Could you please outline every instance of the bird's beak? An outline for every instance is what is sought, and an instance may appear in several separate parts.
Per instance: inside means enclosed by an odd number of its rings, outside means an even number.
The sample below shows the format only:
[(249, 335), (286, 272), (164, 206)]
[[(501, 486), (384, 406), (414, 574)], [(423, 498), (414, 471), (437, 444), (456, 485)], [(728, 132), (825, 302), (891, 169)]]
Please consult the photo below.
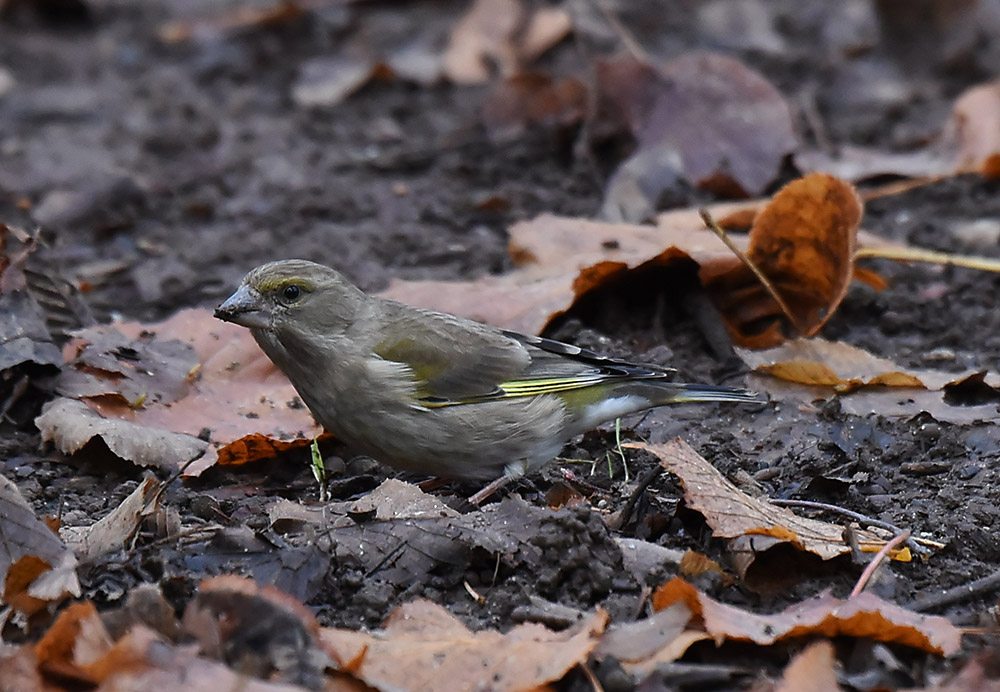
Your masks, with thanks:
[(241, 285), (237, 291), (215, 309), (214, 316), (219, 319), (253, 329), (262, 329), (269, 328), (271, 324), (271, 313), (259, 292), (247, 285)]

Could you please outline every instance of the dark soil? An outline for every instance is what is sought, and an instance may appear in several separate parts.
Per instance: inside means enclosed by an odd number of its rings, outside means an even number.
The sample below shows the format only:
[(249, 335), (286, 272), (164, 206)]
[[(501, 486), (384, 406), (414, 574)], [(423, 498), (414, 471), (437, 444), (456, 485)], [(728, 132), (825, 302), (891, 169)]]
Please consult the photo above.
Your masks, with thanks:
[[(206, 11), (200, 3), (95, 1), (80, 15), (53, 14), (60, 4), (10, 2), (0, 30), (0, 62), (16, 83), (0, 100), (0, 221), (54, 232), (56, 257), (68, 275), (89, 285), (87, 299), (98, 318), (161, 319), (186, 306), (215, 306), (257, 263), (299, 256), (338, 267), (367, 291), (383, 289), (391, 277), (465, 279), (509, 270), (504, 232), (514, 222), (544, 212), (594, 217), (602, 204), (604, 179), (577, 143), (578, 129), (535, 129), (512, 141), (492, 142), (477, 119), (485, 88), (375, 81), (333, 108), (307, 109), (295, 106), (288, 91), (304, 60), (336, 51), (342, 41), (388, 17), (447, 30), (465, 3), (363, 3), (325, 8), (273, 26), (251, 27), (174, 44), (161, 43), (155, 34), (163, 21)], [(964, 426), (939, 422), (924, 413), (908, 419), (848, 416), (834, 400), (824, 405), (681, 407), (623, 421), (623, 437), (658, 442), (681, 436), (730, 478), (755, 479), (767, 496), (832, 502), (947, 544), (925, 560), (890, 565), (876, 589), (899, 604), (995, 572), (1000, 557), (999, 427), (992, 422)], [(758, 26), (732, 33), (707, 20), (694, 1), (657, 13), (625, 8), (620, 16), (649, 50), (666, 58), (693, 47), (725, 51), (765, 74), (795, 104), (811, 103), (834, 144), (864, 144), (887, 150), (919, 146), (942, 124), (956, 95), (1000, 69), (996, 46), (963, 25), (944, 24), (900, 42), (889, 21), (881, 31), (870, 2), (787, 1), (763, 4), (752, 15), (768, 20), (778, 46)], [(539, 539), (540, 561), (500, 568), (486, 556), (406, 587), (370, 577), (350, 561), (330, 563), (307, 600), (325, 625), (376, 626), (395, 605), (421, 595), (446, 604), (471, 625), (508, 628), (533, 595), (584, 610), (601, 604), (623, 620), (642, 612), (643, 586), (622, 571), (620, 551), (597, 513), (577, 508), (557, 513)], [(881, 293), (856, 284), (823, 333), (910, 366), (995, 370), (1000, 362), (998, 277), (965, 269), (873, 263), (892, 285)], [(632, 360), (669, 360), (686, 380), (736, 383), (733, 359), (715, 355), (698, 318), (698, 296), (681, 296), (650, 281), (589, 306), (557, 330), (557, 337)], [(94, 459), (64, 459), (41, 447), (32, 426), (4, 423), (0, 467), (40, 514), (61, 514), (64, 524), (84, 524), (118, 504), (133, 488), (142, 471)], [(868, 203), (862, 227), (887, 237), (947, 251), (1000, 256), (997, 234), (972, 237), (954, 232), (976, 221), (1000, 219), (1000, 183), (968, 175)], [(265, 505), (278, 496), (313, 501), (316, 492), (303, 454), (238, 473), (215, 471), (190, 484), (174, 483), (165, 499), (183, 517), (221, 517), (266, 531)], [(104, 607), (116, 604), (137, 582), (158, 582), (179, 609), (206, 573), (255, 571), (237, 559), (205, 566), (177, 546), (161, 551), (141, 548), (118, 561), (99, 564), (84, 575), (85, 593)], [(702, 584), (720, 599), (767, 612), (827, 589), (845, 597), (861, 570), (846, 560), (833, 566), (761, 566), (755, 587)], [(674, 548), (692, 548), (725, 562), (725, 551), (696, 517), (679, 510), (680, 490), (667, 474), (654, 482), (623, 532)], [(598, 461), (565, 466), (607, 492), (589, 498), (600, 510), (619, 510), (631, 492), (618, 463), (609, 479), (605, 453), (615, 448), (614, 430), (605, 428), (572, 445), (563, 456)], [(334, 482), (335, 500), (367, 492), (390, 472), (340, 449), (350, 478)], [(993, 625), (996, 592), (948, 606), (941, 613), (966, 626)], [(543, 59), (542, 68), (565, 72), (587, 64), (579, 42), (566, 41)], [(555, 464), (512, 487), (535, 506), (559, 479)], [(912, 684), (923, 685), (928, 662), (897, 649)], [(649, 457), (629, 455), (630, 474), (640, 478), (656, 464)], [(455, 505), (476, 487), (459, 483), (439, 492)], [(779, 667), (787, 658), (759, 659), (759, 652), (742, 658), (753, 666)], [(468, 598), (463, 580), (488, 595), (482, 607)], [(704, 202), (705, 195), (686, 190), (682, 207)], [(953, 669), (957, 662), (930, 661), (930, 668)], [(968, 651), (984, 643), (967, 637)], [(494, 196), (506, 204), (483, 207)], [(913, 472), (924, 461), (930, 473)]]

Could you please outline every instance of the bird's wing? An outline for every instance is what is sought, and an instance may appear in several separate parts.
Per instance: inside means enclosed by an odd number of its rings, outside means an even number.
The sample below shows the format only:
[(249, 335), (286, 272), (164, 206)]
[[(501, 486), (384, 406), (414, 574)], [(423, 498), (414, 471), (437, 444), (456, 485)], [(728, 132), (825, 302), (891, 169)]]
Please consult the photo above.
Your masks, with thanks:
[(381, 334), (374, 348), (376, 354), (383, 359), (404, 363), (412, 371), (421, 403), (427, 406), (445, 406), (514, 397), (524, 397), (563, 392), (626, 379), (667, 379), (672, 371), (654, 366), (638, 365), (602, 356), (578, 347), (547, 339), (503, 330), (442, 313), (420, 310), (397, 303), (386, 302), (383, 314)]
[(386, 300), (383, 306), (379, 333), (373, 350), (381, 358), (402, 363), (409, 367), (417, 386), (417, 395), (425, 402), (456, 403), (502, 397), (501, 382), (520, 377), (532, 361), (526, 347), (491, 327), (443, 313), (422, 310)]

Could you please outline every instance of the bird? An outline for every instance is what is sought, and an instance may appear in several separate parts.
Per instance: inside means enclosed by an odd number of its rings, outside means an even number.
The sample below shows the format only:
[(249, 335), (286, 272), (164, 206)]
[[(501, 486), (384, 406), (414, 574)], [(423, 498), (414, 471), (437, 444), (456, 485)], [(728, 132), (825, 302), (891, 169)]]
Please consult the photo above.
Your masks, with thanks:
[(434, 476), (492, 482), (498, 486), (547, 464), (573, 437), (624, 415), (664, 405), (692, 402), (761, 403), (757, 393), (723, 386), (674, 382), (674, 369), (611, 358), (571, 344), (517, 332), (367, 294), (334, 269), (308, 260), (288, 259), (266, 263), (249, 271), (233, 294), (215, 309), (215, 317), (247, 328), (266, 355), (286, 375), (318, 423), (354, 450), (398, 469)]

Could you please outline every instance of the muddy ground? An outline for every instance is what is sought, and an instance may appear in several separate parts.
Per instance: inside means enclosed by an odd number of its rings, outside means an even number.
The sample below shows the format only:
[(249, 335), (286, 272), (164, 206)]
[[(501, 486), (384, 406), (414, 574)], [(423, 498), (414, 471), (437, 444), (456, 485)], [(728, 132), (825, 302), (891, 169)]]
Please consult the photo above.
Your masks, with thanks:
[[(492, 142), (477, 117), (487, 87), (375, 81), (334, 107), (297, 107), (288, 92), (303, 62), (338, 49), (378, 15), (403, 32), (410, 23), (447, 32), (464, 3), (362, 3), (355, 6), (326, 5), (294, 19), (164, 44), (155, 33), (166, 20), (206, 16), (201, 3), (8, 2), (0, 31), (0, 62), (15, 82), (0, 98), (0, 219), (13, 226), (48, 228), (64, 271), (88, 285), (87, 299), (97, 318), (161, 319), (186, 306), (213, 306), (226, 297), (247, 269), (270, 259), (301, 256), (338, 267), (368, 291), (384, 288), (391, 277), (449, 279), (472, 278), (509, 269), (504, 232), (514, 222), (544, 212), (594, 217), (600, 209), (607, 172), (579, 152), (577, 128), (536, 128), (511, 141)], [(624, 438), (664, 441), (680, 435), (730, 478), (750, 476), (768, 496), (832, 502), (947, 543), (927, 560), (892, 564), (878, 587), (882, 596), (903, 604), (997, 570), (1000, 427), (991, 422), (955, 426), (922, 414), (907, 418), (848, 415), (834, 400), (815, 404), (667, 409), (624, 420)], [(959, 20), (880, 29), (872, 2), (738, 2), (752, 17), (737, 32), (692, 1), (651, 16), (637, 4), (621, 11), (622, 20), (653, 53), (669, 57), (694, 47), (725, 51), (765, 74), (794, 105), (809, 104), (831, 142), (897, 150), (919, 146), (941, 126), (956, 95), (1000, 70), (997, 47), (983, 38), (991, 13), (971, 28)], [(601, 604), (618, 617), (635, 617), (644, 585), (621, 573), (618, 550), (597, 514), (577, 508), (551, 521), (541, 564), (492, 576), (492, 561), (435, 573), (404, 588), (335, 563), (310, 592), (308, 602), (325, 625), (375, 627), (396, 604), (421, 595), (446, 604), (471, 625), (507, 628), (533, 595), (584, 610)], [(998, 277), (968, 270), (882, 262), (871, 264), (892, 282), (886, 291), (855, 285), (823, 333), (911, 366), (995, 370), (1000, 361)], [(715, 357), (694, 316), (699, 302), (649, 281), (585, 310), (557, 330), (556, 336), (634, 360), (670, 360), (685, 379), (734, 383), (742, 377), (732, 360)], [(936, 249), (999, 256), (1000, 183), (968, 175), (868, 203), (862, 227), (875, 233)], [(102, 459), (69, 460), (41, 447), (26, 410), (3, 424), (0, 471), (14, 480), (37, 512), (81, 523), (115, 506), (135, 485), (142, 471)], [(166, 500), (186, 518), (213, 517), (261, 527), (264, 505), (278, 496), (313, 501), (316, 492), (303, 454), (247, 471), (210, 473), (195, 482), (173, 484)], [(85, 594), (103, 607), (113, 606), (139, 581), (157, 581), (179, 609), (206, 573), (250, 570), (239, 561), (197, 564), (189, 558), (196, 545), (138, 551), (95, 566), (84, 574)], [(679, 487), (665, 474), (655, 479), (624, 532), (674, 548), (693, 548), (725, 562), (724, 552), (697, 518), (678, 511)], [(846, 596), (860, 571), (847, 560), (834, 568), (802, 569), (783, 582), (764, 572), (764, 587), (702, 585), (723, 600), (767, 612), (827, 588)], [(563, 456), (600, 462), (567, 467), (608, 491), (590, 500), (604, 511), (619, 509), (635, 486), (608, 476), (605, 454), (615, 446), (614, 430), (605, 429), (574, 443)], [(339, 449), (354, 479), (334, 483), (335, 500), (367, 492), (390, 472)], [(995, 623), (997, 593), (977, 596), (937, 611), (963, 626)], [(897, 650), (904, 664), (881, 684), (924, 684), (926, 672), (956, 665)], [(560, 73), (587, 62), (580, 43), (569, 39), (541, 59), (540, 68)], [(558, 478), (552, 467), (511, 489), (535, 505)], [(741, 658), (752, 670), (781, 668), (784, 655)], [(455, 505), (476, 487), (460, 483), (437, 491)], [(672, 197), (678, 207), (712, 199), (685, 187)], [(655, 462), (636, 454), (628, 460), (633, 477), (642, 477)], [(489, 593), (482, 607), (469, 599), (462, 580)], [(966, 639), (970, 651), (986, 645), (979, 639)], [(694, 655), (712, 660), (709, 646)]]

